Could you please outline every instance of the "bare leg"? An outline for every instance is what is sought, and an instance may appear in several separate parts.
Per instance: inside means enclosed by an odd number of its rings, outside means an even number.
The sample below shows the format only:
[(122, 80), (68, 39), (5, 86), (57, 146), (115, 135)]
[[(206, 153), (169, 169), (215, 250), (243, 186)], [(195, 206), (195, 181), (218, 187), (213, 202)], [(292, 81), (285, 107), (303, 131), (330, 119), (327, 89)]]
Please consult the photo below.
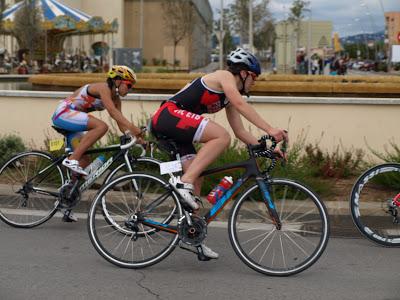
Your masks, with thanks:
[[(194, 191), (195, 195), (200, 196), (201, 189), (204, 179), (203, 177), (198, 177), (200, 178), (197, 178), (193, 184), (194, 184)], [(183, 173), (184, 173), (188, 170), (189, 166), (193, 163), (194, 158), (192, 158), (192, 159), (184, 161), (182, 165), (183, 169)]]
[(194, 184), (199, 177), (202, 171), (218, 157), (230, 144), (230, 136), (228, 132), (223, 127), (210, 120), (206, 127), (200, 140), (201, 143), (204, 143), (197, 155), (189, 166), (184, 174), (181, 178), (182, 182), (190, 183)]
[(74, 150), (73, 154), (68, 158), (71, 160), (76, 160), (80, 161), (85, 151), (88, 149), (107, 132), (108, 128), (107, 124), (100, 120), (94, 117), (90, 116), (89, 117), (88, 126), (88, 131), (82, 138), (77, 148), (75, 149)]

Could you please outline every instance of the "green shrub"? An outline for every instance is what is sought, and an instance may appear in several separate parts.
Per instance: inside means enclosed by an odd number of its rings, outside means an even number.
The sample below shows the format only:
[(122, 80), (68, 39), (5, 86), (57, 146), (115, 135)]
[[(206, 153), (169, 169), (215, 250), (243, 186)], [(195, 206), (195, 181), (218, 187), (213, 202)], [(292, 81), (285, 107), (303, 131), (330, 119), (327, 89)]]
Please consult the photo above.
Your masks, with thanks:
[(282, 162), (278, 162), (274, 170), (272, 171), (273, 177), (277, 177), (286, 178), (298, 181), (312, 189), (315, 192), (320, 195), (326, 195), (331, 193), (333, 185), (333, 181), (321, 181), (318, 177), (318, 166), (311, 164), (306, 154), (305, 153), (304, 148), (306, 137), (305, 135), (300, 135), (294, 143), (290, 147), (287, 154), (287, 162), (283, 163)]
[(19, 136), (12, 134), (8, 134), (10, 135), (0, 136), (0, 165), (1, 165), (6, 161), (13, 155), (17, 153), (22, 152), (26, 150), (26, 146), (22, 140)]
[(384, 146), (384, 151), (380, 152), (371, 148), (369, 145), (368, 148), (372, 153), (374, 155), (381, 160), (385, 161), (386, 162), (395, 162), (400, 163), (400, 147), (393, 141), (389, 141), (389, 146), (392, 148), (390, 149), (389, 150), (387, 145)]
[(156, 73), (174, 73), (175, 71), (173, 69), (163, 68), (158, 68), (156, 71)]
[(317, 142), (313, 144), (306, 142), (306, 135), (302, 134), (297, 139), (290, 147), (288, 154), (288, 158), (287, 162), (283, 167), (279, 162), (273, 172), (274, 177), (282, 177), (296, 180), (308, 186), (321, 196), (331, 194), (335, 180), (323, 180), (326, 179), (339, 179), (348, 178), (354, 175), (360, 174), (364, 166), (363, 158), (365, 153), (359, 149), (352, 149), (348, 150), (338, 146), (331, 154), (322, 150)]
[(342, 149), (341, 151), (338, 145), (333, 153), (323, 152), (318, 145), (307, 144), (305, 148), (306, 156), (304, 159), (313, 169), (315, 177), (330, 178), (336, 178), (338, 179), (347, 178), (358, 173), (363, 161), (364, 152), (360, 149), (356, 150), (350, 150)]
[[(246, 148), (240, 145), (236, 139), (235, 142), (222, 153), (218, 158), (210, 167), (216, 167), (225, 166), (229, 164), (243, 161), (249, 158), (248, 153)], [(234, 181), (240, 177), (244, 173), (244, 169), (231, 169), (233, 170), (228, 170), (218, 173), (211, 175), (205, 177), (202, 187), (202, 195), (207, 195), (219, 182), (224, 176), (233, 176)]]
[(161, 64), (161, 60), (157, 58), (152, 58), (153, 65), (155, 66), (159, 66)]

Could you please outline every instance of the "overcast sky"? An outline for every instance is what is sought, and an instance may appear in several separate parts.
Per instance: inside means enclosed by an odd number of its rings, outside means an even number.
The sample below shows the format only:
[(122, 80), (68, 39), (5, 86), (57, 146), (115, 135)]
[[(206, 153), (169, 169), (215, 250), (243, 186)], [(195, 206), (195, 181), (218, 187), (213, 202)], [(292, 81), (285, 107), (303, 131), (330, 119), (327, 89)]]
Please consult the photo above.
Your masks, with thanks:
[[(400, 0), (313, 0), (309, 0), (311, 3), (310, 7), (312, 11), (312, 18), (316, 20), (325, 20), (332, 21), (334, 26), (334, 31), (339, 32), (340, 36), (345, 36), (365, 32), (375, 32), (384, 30), (384, 20), (381, 2), (385, 11), (400, 11)], [(275, 20), (280, 20), (285, 18), (289, 12), (293, 0), (271, 0), (269, 6)], [(221, 5), (221, 0), (209, 0), (214, 12), (214, 18), (218, 18)], [(234, 0), (223, 0), (224, 8), (235, 1)], [(260, 0), (252, 0), (256, 2)]]

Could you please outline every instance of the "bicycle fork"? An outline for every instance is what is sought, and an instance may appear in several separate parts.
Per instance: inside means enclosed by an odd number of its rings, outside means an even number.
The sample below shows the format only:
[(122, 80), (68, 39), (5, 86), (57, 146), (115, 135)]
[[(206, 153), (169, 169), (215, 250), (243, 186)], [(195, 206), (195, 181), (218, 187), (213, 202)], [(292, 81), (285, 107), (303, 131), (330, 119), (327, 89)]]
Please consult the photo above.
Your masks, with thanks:
[(266, 183), (264, 178), (256, 178), (257, 183), (261, 191), (264, 202), (266, 204), (268, 212), (270, 216), (272, 221), (275, 225), (277, 230), (279, 230), (282, 228), (282, 224), (278, 214), (276, 210), (276, 207), (271, 197), (270, 188), (268, 184)]
[(398, 210), (400, 207), (400, 194), (399, 192), (393, 199), (389, 199), (387, 202), (387, 213), (389, 213), (393, 218), (393, 223), (395, 224), (399, 224), (399, 215)]

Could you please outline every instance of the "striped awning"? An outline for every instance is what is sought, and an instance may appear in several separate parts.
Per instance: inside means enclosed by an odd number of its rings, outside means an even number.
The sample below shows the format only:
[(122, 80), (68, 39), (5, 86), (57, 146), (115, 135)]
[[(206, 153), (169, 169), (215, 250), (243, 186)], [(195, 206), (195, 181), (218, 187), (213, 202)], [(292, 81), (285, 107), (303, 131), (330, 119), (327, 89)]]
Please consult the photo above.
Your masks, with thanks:
[[(42, 15), (43, 21), (51, 21), (59, 16), (66, 16), (71, 18), (77, 22), (83, 21), (86, 22), (93, 18), (89, 15), (79, 10), (72, 8), (54, 0), (36, 0), (36, 5), (39, 9)], [(26, 4), (25, 0), (14, 5), (3, 12), (2, 17), (2, 21), (14, 21), (15, 16), (18, 11)]]

